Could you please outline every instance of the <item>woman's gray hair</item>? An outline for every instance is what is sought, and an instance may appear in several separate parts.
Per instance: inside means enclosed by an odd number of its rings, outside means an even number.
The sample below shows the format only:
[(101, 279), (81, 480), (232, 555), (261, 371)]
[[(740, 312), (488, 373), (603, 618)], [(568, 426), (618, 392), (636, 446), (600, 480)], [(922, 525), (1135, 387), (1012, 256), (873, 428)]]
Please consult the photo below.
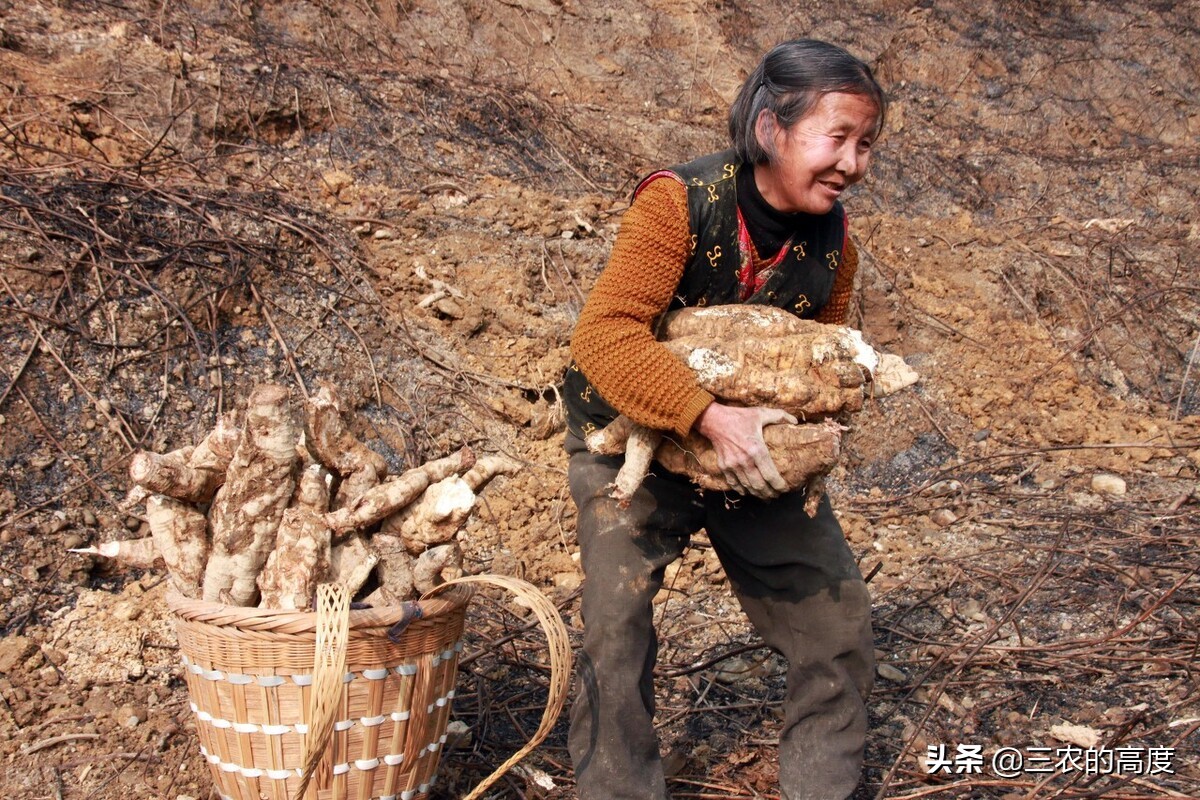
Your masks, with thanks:
[(814, 39), (798, 39), (778, 44), (766, 54), (744, 83), (730, 109), (729, 130), (732, 144), (744, 164), (770, 163), (774, 154), (772, 142), (759, 142), (756, 123), (762, 111), (770, 111), (781, 127), (786, 130), (810, 112), (825, 93), (840, 92), (863, 95), (878, 108), (876, 135), (882, 129), (886, 108), (884, 94), (868, 65), (838, 46)]

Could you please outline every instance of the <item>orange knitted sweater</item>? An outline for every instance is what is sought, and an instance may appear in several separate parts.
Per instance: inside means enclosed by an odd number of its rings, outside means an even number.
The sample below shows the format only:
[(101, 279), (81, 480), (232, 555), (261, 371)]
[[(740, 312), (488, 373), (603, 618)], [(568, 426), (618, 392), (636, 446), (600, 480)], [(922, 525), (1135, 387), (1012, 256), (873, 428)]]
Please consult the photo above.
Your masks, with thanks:
[[(588, 297), (572, 337), (571, 348), (574, 359), (593, 386), (615, 408), (641, 425), (685, 435), (714, 397), (698, 386), (691, 370), (655, 340), (651, 326), (666, 311), (691, 255), (686, 188), (673, 178), (659, 178), (643, 187), (624, 217), (608, 263)], [(845, 324), (857, 265), (857, 251), (847, 235), (843, 248), (843, 256), (829, 300), (814, 319), (822, 323)]]

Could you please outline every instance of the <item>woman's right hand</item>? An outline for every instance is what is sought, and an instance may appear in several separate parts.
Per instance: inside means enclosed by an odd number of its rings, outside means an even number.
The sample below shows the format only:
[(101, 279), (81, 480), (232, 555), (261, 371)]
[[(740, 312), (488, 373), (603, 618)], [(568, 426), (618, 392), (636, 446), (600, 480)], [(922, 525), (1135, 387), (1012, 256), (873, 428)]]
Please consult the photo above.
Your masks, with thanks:
[(761, 499), (772, 499), (789, 488), (773, 462), (763, 436), (763, 428), (767, 425), (786, 422), (795, 425), (798, 419), (783, 410), (761, 407), (742, 408), (713, 402), (701, 414), (694, 425), (697, 431), (710, 440), (714, 448), (719, 466), (725, 478), (737, 492), (750, 494)]

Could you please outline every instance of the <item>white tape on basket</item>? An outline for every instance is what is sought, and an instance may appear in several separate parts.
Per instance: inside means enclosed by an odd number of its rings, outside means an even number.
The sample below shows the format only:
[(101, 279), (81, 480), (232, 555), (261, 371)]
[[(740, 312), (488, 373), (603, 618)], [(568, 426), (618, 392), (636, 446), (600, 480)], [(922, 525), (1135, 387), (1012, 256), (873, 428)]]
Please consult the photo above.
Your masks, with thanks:
[(218, 729), (227, 729), (231, 728), (238, 733), (252, 734), (258, 732), (272, 736), (281, 735), (293, 732), (300, 734), (307, 734), (307, 726), (299, 724), (293, 726), (282, 724), (271, 725), (267, 724), (260, 725), (253, 723), (236, 723), (220, 718), (213, 717), (209, 712), (200, 709), (195, 703), (191, 701), (190, 705), (191, 709), (196, 715), (198, 721), (209, 724)]

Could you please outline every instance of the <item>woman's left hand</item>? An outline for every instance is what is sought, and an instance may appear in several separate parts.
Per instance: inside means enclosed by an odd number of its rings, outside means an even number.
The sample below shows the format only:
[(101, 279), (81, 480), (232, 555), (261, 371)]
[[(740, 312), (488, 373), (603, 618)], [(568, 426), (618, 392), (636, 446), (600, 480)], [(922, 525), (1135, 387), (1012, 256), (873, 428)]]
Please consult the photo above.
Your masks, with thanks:
[(716, 453), (718, 465), (726, 479), (737, 492), (750, 494), (761, 499), (772, 499), (787, 490), (788, 486), (774, 464), (763, 437), (763, 428), (767, 425), (781, 423), (797, 424), (797, 418), (782, 410), (763, 407), (742, 408), (713, 402), (702, 413), (695, 424), (696, 430), (710, 440)]

